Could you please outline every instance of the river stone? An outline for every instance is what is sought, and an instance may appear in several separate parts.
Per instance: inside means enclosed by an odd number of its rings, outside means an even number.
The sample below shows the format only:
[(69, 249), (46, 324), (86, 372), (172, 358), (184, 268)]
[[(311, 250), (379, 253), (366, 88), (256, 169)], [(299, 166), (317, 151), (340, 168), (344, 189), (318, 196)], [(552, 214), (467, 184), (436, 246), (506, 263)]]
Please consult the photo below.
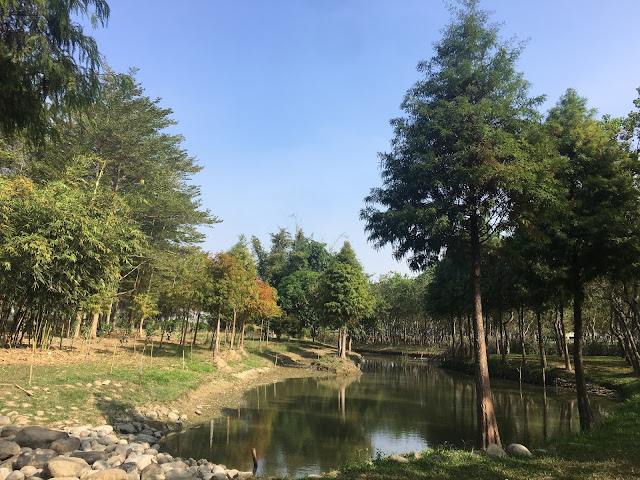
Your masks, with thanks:
[(228, 477), (232, 479), (236, 477), (238, 473), (239, 473), (237, 469), (230, 469), (226, 471)]
[(29, 478), (42, 471), (43, 470), (32, 466), (26, 466), (19, 470), (25, 475), (25, 478)]
[(24, 480), (25, 478), (24, 474), (20, 471), (19, 470), (15, 470), (7, 476), (6, 480)]
[(69, 437), (67, 438), (62, 438), (57, 440), (52, 443), (50, 448), (55, 451), (61, 455), (67, 453), (72, 452), (80, 448), (81, 444), (81, 440), (76, 437)]
[(5, 480), (8, 475), (12, 472), (12, 469), (8, 468), (0, 468), (0, 480)]
[(83, 460), (88, 464), (91, 465), (97, 461), (101, 460), (105, 461), (110, 457), (105, 452), (93, 451), (76, 451), (78, 452), (73, 452), (70, 456), (75, 458), (79, 458)]
[(2, 432), (0, 432), (0, 437), (5, 438), (11, 436), (16, 436), (22, 429), (23, 428), (16, 425), (6, 425), (2, 430)]
[(214, 473), (211, 478), (210, 480), (228, 480), (226, 473)]
[(23, 447), (38, 448), (49, 448), (54, 441), (64, 438), (68, 438), (70, 436), (65, 432), (47, 429), (37, 426), (24, 427), (19, 433), (16, 434), (15, 442)]
[(142, 433), (139, 433), (136, 437), (136, 441), (149, 443), (149, 445), (156, 443), (157, 440), (155, 436), (150, 435)]
[(138, 470), (141, 471), (153, 462), (154, 458), (152, 455), (139, 455), (133, 462), (137, 464), (138, 466)]
[(532, 453), (530, 452), (528, 448), (521, 444), (516, 443), (508, 444), (506, 451), (509, 455), (517, 457), (525, 458), (532, 457)]
[(111, 468), (111, 467), (107, 462), (107, 461), (102, 460), (98, 460), (92, 464), (92, 469), (95, 470), (105, 470)]
[[(198, 477), (191, 474), (187, 471), (179, 469), (173, 469), (166, 472), (165, 475), (166, 480), (198, 480)], [(234, 477), (229, 477), (232, 478)]]
[(9, 425), (11, 422), (10, 417), (6, 415), (0, 415), (0, 426), (2, 426)]
[(110, 434), (113, 433), (114, 429), (113, 426), (109, 425), (100, 425), (102, 426), (95, 427), (94, 430), (98, 433)]
[(91, 478), (93, 480), (128, 480), (128, 474), (123, 469), (117, 468), (110, 469), (99, 471), (92, 475)]
[(59, 457), (51, 460), (47, 463), (46, 470), (50, 477), (79, 477), (86, 471), (90, 469), (90, 467), (87, 462), (80, 458), (72, 457)]
[(124, 434), (133, 434), (137, 431), (136, 430), (134, 425), (130, 423), (119, 423), (114, 425), (114, 429)]
[(487, 448), (486, 451), (486, 455), (489, 456), (498, 457), (502, 457), (506, 456), (506, 452), (502, 449), (502, 447), (496, 444), (492, 443), (490, 443)]
[(52, 450), (46, 449), (38, 449), (26, 452), (25, 452), (18, 456), (13, 469), (18, 470), (26, 466), (33, 466), (37, 468), (43, 468), (52, 459), (58, 456), (58, 453)]
[(151, 480), (151, 476), (165, 476), (164, 470), (159, 465), (155, 463), (151, 463), (142, 470), (140, 474), (141, 480)]
[(213, 465), (212, 469), (212, 473), (215, 475), (220, 473), (225, 474), (226, 470), (223, 466), (219, 465)]
[(405, 457), (395, 454), (393, 454), (389, 456), (389, 460), (395, 461), (399, 463), (409, 463), (409, 459)]
[(10, 457), (20, 454), (20, 446), (15, 442), (3, 440), (0, 440), (0, 460), (5, 460)]
[(168, 420), (172, 422), (177, 422), (175, 421), (179, 420), (179, 416), (177, 414), (173, 412), (169, 412), (167, 416)]
[(235, 478), (237, 478), (241, 480), (251, 478), (254, 476), (252, 471), (238, 471)]
[(138, 470), (138, 465), (134, 462), (125, 462), (118, 466), (117, 468), (122, 470), (126, 472), (127, 474), (133, 472), (137, 472)]

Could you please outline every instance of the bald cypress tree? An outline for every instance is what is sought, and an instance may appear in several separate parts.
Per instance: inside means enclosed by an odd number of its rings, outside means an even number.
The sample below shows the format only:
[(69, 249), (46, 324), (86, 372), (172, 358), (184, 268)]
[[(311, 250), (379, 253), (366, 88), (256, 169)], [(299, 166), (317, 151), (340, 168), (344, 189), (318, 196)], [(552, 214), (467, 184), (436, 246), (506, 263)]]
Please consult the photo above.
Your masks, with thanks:
[(509, 227), (518, 195), (533, 188), (529, 184), (535, 180), (526, 135), (537, 116), (535, 109), (542, 99), (528, 96), (529, 85), (514, 67), (522, 47), (500, 41), (497, 27), (489, 23), (488, 13), (479, 9), (477, 0), (465, 0), (453, 14), (453, 22), (445, 28), (443, 37), (435, 46), (435, 56), (417, 66), (423, 77), (408, 91), (402, 104), (405, 116), (391, 121), (394, 131), (390, 152), (380, 154), (383, 186), (372, 190), (361, 213), (371, 240), (376, 246), (391, 245), (397, 259), (408, 257), (410, 268), (420, 270), (431, 264), (449, 247), (466, 250), (469, 259), (471, 303), (473, 317), (478, 446), (484, 448), (490, 443), (501, 444), (493, 406), (488, 372), (481, 297), (481, 251), (485, 242), (493, 235)]

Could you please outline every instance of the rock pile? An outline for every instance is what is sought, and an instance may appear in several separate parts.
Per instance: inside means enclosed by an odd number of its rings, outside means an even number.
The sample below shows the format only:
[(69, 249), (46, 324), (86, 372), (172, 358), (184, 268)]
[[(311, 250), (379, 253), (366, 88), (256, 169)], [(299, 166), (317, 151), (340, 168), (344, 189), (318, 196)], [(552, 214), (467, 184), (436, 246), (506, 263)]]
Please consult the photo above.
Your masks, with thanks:
[(52, 430), (36, 426), (21, 427), (9, 423), (9, 417), (0, 416), (0, 480), (56, 479), (63, 480), (87, 479), (96, 480), (226, 480), (235, 478), (242, 479), (252, 477), (252, 472), (241, 472), (203, 460), (174, 458), (166, 453), (160, 453), (158, 442), (163, 433), (140, 421), (125, 422), (114, 425), (72, 427), (62, 431)]

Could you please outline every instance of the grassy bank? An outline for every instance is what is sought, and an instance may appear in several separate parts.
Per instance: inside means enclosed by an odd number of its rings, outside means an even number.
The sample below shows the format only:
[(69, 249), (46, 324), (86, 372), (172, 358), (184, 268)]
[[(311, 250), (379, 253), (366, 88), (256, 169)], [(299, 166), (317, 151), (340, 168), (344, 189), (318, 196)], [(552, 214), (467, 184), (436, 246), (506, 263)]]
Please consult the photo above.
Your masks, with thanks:
[(213, 364), (208, 344), (182, 347), (172, 343), (165, 343), (161, 348), (155, 343), (152, 353), (151, 344), (130, 341), (124, 344), (115, 339), (104, 339), (92, 346), (84, 344), (68, 345), (50, 350), (33, 352), (26, 348), (0, 351), (0, 414), (25, 423), (56, 427), (67, 425), (110, 423), (114, 417), (139, 411), (145, 413), (157, 405), (170, 406), (177, 404), (183, 409), (186, 401), (196, 389), (206, 385), (218, 396), (230, 390), (237, 390), (240, 376), (246, 382), (243, 372), (270, 368), (274, 379), (279, 378), (273, 365), (307, 367), (319, 357), (329, 364), (330, 350), (304, 343), (270, 342), (269, 347), (250, 341), (246, 341), (244, 354), (223, 350), (222, 359)]
[[(462, 478), (485, 479), (629, 479), (640, 478), (640, 457), (635, 451), (640, 441), (640, 382), (621, 359), (609, 357), (589, 357), (584, 359), (588, 382), (616, 389), (625, 399), (603, 423), (601, 427), (593, 431), (556, 438), (545, 447), (545, 452), (531, 459), (499, 458), (486, 457), (473, 452), (444, 448), (440, 448), (423, 452), (422, 458), (412, 460), (405, 465), (385, 458), (347, 466), (338, 477), (342, 479), (453, 479)], [(491, 376), (515, 379), (520, 378), (520, 356), (511, 356), (507, 365), (502, 364), (498, 356), (490, 358)], [(548, 378), (572, 382), (572, 375), (562, 370), (559, 358), (551, 357)], [(538, 384), (540, 376), (539, 363), (531, 358), (522, 370), (523, 379)], [(464, 371), (469, 370), (470, 362), (461, 360), (450, 362), (448, 366)]]

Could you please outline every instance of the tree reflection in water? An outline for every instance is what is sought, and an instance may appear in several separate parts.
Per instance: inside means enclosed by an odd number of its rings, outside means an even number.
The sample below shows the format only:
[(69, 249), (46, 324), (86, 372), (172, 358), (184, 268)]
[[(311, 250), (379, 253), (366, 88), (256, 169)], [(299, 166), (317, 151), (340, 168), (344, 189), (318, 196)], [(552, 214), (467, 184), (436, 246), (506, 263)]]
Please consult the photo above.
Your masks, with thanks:
[[(353, 460), (363, 460), (376, 454), (402, 453), (447, 443), (462, 448), (472, 448), (475, 437), (475, 395), (473, 379), (457, 374), (444, 371), (428, 363), (398, 359), (366, 359), (361, 377), (291, 379), (277, 384), (260, 386), (246, 394), (240, 406), (222, 409), (222, 417), (168, 438), (162, 448), (180, 457), (197, 459), (204, 458), (242, 470), (253, 470), (251, 450), (256, 447), (258, 459), (258, 475), (284, 475), (297, 477), (331, 470)], [(546, 439), (558, 434), (577, 430), (579, 425), (572, 420), (577, 414), (573, 391), (550, 389), (545, 394), (542, 388), (515, 383), (492, 380), (495, 408), (504, 444), (519, 442), (533, 448), (542, 446)], [(592, 397), (596, 413), (606, 412), (612, 405), (610, 400)]]

